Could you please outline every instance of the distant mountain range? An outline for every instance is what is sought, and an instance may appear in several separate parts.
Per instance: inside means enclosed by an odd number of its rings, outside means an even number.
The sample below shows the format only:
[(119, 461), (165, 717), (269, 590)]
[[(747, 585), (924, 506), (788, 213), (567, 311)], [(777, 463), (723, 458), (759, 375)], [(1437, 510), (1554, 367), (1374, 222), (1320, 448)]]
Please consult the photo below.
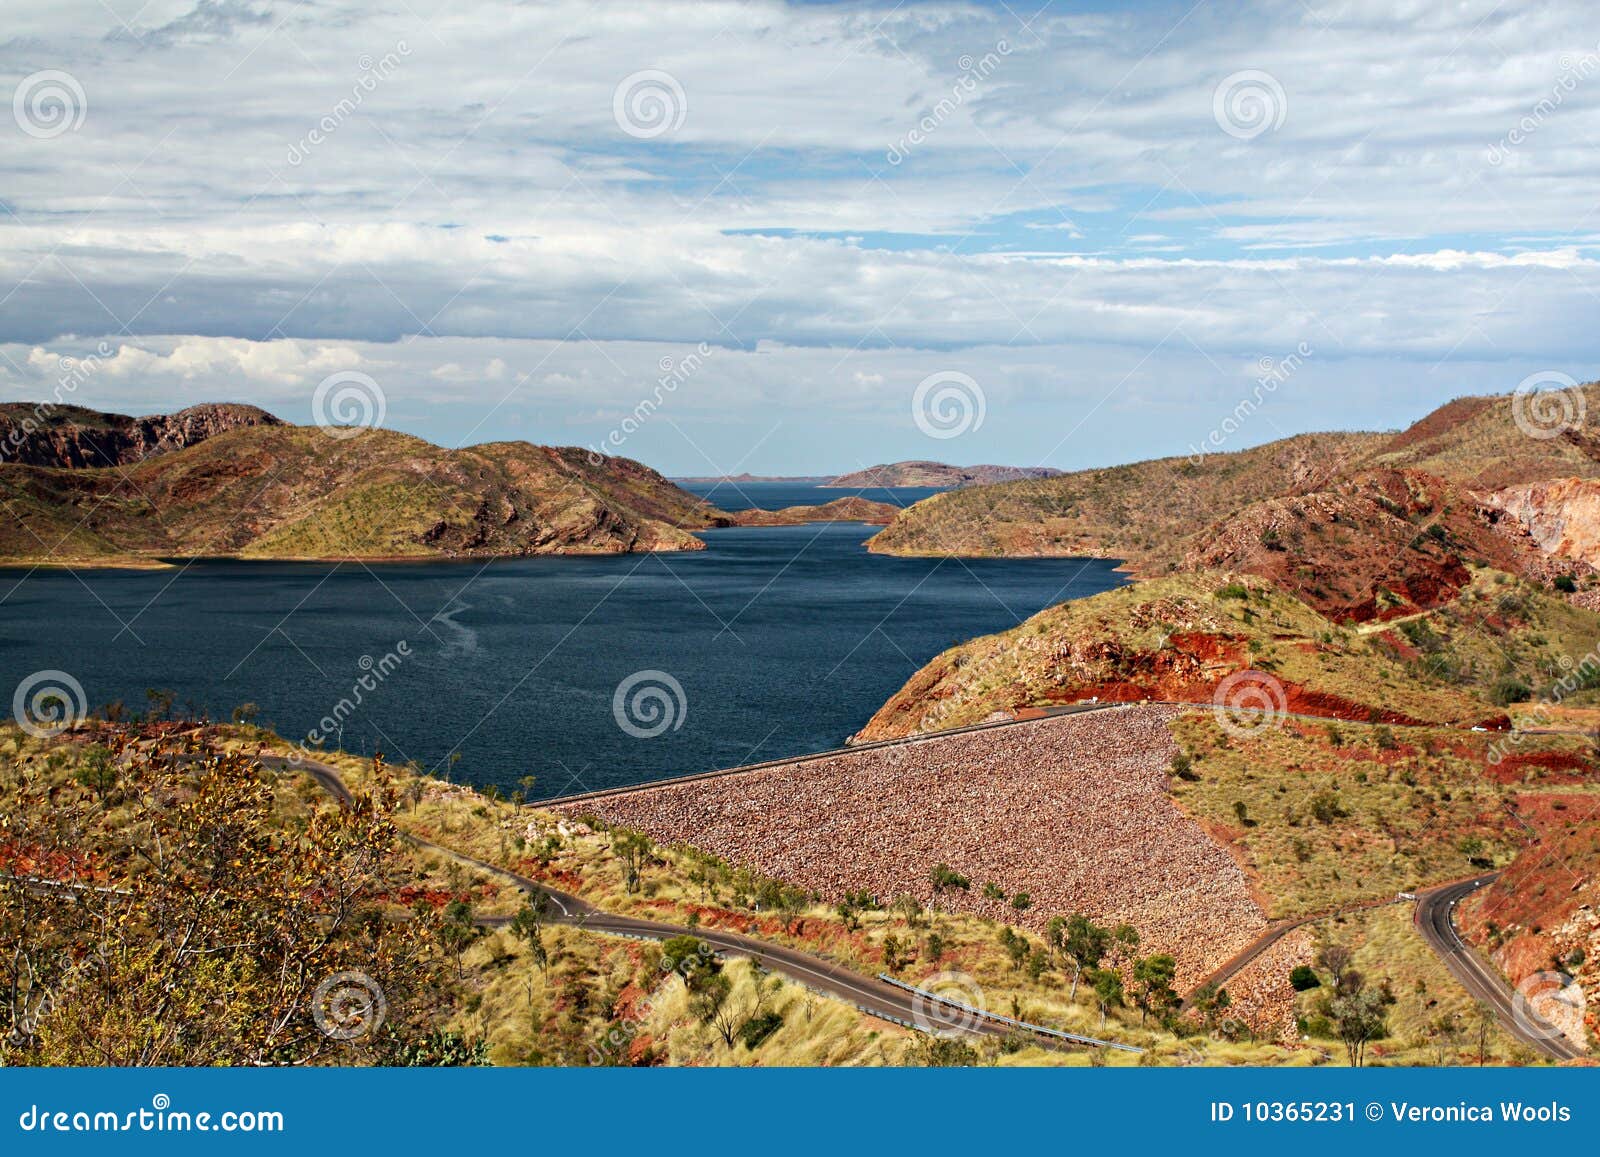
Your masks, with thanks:
[(903, 487), (928, 487), (955, 488), (1021, 480), (1049, 478), (1061, 475), (1062, 471), (1045, 467), (1020, 467), (992, 465), (953, 466), (932, 461), (912, 460), (874, 466), (839, 476), (822, 485), (837, 488)]
[(670, 479), (675, 482), (704, 485), (723, 483), (769, 483), (824, 484), (831, 479), (832, 475), (798, 476), (769, 476), (746, 473), (733, 475), (693, 476), (675, 476)]
[(955, 466), (927, 460), (910, 460), (874, 466), (842, 475), (770, 476), (743, 473), (738, 475), (678, 477), (673, 481), (693, 484), (782, 482), (845, 489), (911, 487), (956, 488), (975, 485), (1059, 476), (1063, 471), (1045, 467), (1019, 467), (992, 465)]

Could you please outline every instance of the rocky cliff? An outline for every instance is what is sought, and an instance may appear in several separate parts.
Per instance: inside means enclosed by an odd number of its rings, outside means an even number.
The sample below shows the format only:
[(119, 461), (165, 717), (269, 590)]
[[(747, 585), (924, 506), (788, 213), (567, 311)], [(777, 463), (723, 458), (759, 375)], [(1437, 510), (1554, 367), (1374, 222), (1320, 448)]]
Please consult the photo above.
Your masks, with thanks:
[(278, 418), (256, 407), (242, 404), (200, 404), (171, 414), (136, 417), (44, 403), (11, 403), (0, 406), (0, 460), (35, 466), (77, 469), (130, 465), (152, 456), (184, 448), (231, 430), (249, 426), (282, 424)]

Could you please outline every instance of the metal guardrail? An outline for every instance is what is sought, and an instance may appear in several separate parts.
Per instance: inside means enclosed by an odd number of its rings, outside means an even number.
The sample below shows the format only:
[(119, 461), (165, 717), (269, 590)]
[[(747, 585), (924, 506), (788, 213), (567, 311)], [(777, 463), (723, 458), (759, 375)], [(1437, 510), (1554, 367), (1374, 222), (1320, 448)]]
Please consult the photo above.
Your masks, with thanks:
[(1114, 1049), (1139, 1054), (1145, 1053), (1144, 1049), (1122, 1043), (1109, 1041), (1039, 1025), (983, 1010), (901, 981), (885, 973), (879, 972), (878, 979), (901, 989), (992, 1022), (1029, 1032), (1090, 1046)]

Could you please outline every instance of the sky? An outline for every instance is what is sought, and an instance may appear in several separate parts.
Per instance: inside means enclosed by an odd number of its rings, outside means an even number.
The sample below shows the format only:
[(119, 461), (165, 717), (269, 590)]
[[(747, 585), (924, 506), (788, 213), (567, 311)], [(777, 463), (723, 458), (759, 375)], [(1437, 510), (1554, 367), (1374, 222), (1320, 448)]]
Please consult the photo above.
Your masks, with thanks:
[(0, 257), (0, 399), (62, 401), (137, 414), (208, 401), (251, 401), (291, 421), (375, 420), (449, 446), (512, 438), (623, 453), (672, 474), (833, 472), (903, 458), (1079, 467), (1253, 445), (1303, 430), (1402, 427), (1452, 396), (1513, 390), (1524, 379), (1595, 378), (1600, 280), (1600, 25), (1585, 2), (1180, 4), (552, 2), (261, 0), (7, 0), (0, 42)]

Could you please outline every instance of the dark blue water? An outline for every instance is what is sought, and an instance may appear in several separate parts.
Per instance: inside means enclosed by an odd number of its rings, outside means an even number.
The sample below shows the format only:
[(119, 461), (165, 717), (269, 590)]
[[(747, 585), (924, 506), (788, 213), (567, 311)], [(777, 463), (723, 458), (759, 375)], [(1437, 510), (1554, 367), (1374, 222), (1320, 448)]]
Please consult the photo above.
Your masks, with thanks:
[[(241, 702), (259, 705), (259, 721), (300, 737), (346, 698), (366, 668), (405, 642), (410, 652), (331, 736), (345, 748), (439, 768), (459, 751), (457, 777), (512, 789), (525, 774), (537, 775), (539, 796), (626, 784), (836, 746), (867, 719), (925, 661), (955, 642), (1010, 626), (1047, 605), (1114, 587), (1122, 580), (1105, 561), (896, 559), (868, 554), (860, 544), (875, 529), (858, 523), (707, 531), (704, 553), (386, 565), (202, 562), (169, 572), (0, 570), (0, 703), (31, 672), (58, 668), (79, 680), (92, 707), (117, 699), (142, 712), (147, 688), (167, 688), (212, 716), (224, 718)], [(638, 739), (620, 726), (612, 707), (618, 684), (644, 669), (669, 673), (683, 693), (665, 687), (675, 725)], [(660, 727), (662, 718), (625, 710), (622, 717), (637, 731)]]

